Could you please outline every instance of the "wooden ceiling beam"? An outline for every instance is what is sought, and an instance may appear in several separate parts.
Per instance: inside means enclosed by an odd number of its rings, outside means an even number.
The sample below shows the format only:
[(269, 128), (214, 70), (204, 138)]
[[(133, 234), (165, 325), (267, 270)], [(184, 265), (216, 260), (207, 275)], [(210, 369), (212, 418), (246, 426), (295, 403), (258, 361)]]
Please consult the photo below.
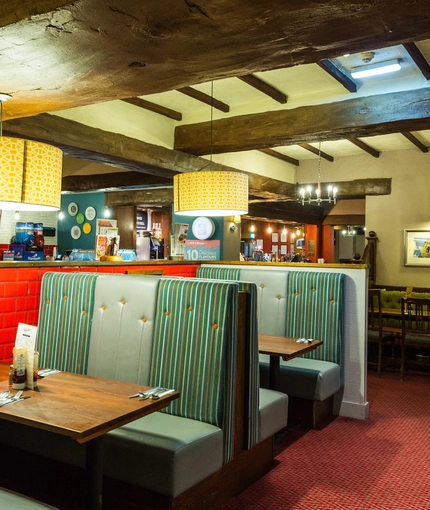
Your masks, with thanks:
[(175, 130), (175, 149), (197, 155), (222, 153), (242, 151), (323, 141), (358, 138), (409, 131), (425, 130), (430, 128), (430, 88), (422, 89), (350, 99), (333, 103), (299, 107), (294, 109), (274, 111), (215, 120), (212, 125), (212, 136), (210, 136), (209, 123), (201, 123), (179, 126)]
[(75, 175), (70, 175), (62, 178), (62, 191), (75, 192), (83, 192), (105, 190), (112, 188), (142, 187), (173, 186), (173, 175), (171, 178), (151, 175), (140, 172), (127, 171), (129, 172), (115, 172), (103, 174)]
[(355, 81), (349, 76), (344, 72), (329, 59), (325, 59), (318, 62), (317, 61), (317, 65), (325, 71), (343, 86), (347, 90), (352, 93), (357, 92), (357, 85)]
[[(200, 171), (208, 165), (207, 159), (202, 158), (156, 145), (115, 133), (109, 132), (83, 125), (78, 122), (48, 114), (43, 114), (33, 117), (11, 120), (3, 122), (3, 136), (17, 136), (51, 144), (61, 148), (67, 156), (112, 166), (141, 173), (172, 179), (175, 174), (181, 172)], [(294, 196), (295, 185), (249, 172), (245, 172), (249, 178), (249, 192), (264, 199), (269, 197), (279, 200)], [(216, 164), (219, 170), (242, 171), (235, 168), (224, 165)]]
[(133, 97), (131, 98), (121, 99), (125, 102), (153, 112), (159, 114), (177, 121), (182, 121), (182, 115), (181, 113), (171, 109), (151, 102), (137, 97)]
[(358, 147), (372, 156), (372, 157), (379, 158), (380, 154), (380, 152), (374, 149), (367, 144), (360, 140), (356, 138), (348, 138), (347, 140), (351, 143)]
[(211, 96), (191, 87), (185, 87), (176, 90), (194, 99), (204, 103), (217, 109), (225, 113), (229, 113), (230, 109), (229, 105)]
[(274, 87), (252, 74), (248, 75), (238, 76), (238, 80), (239, 79), (250, 86), (258, 90), (281, 104), (287, 104), (287, 96)]
[(321, 158), (325, 159), (330, 162), (334, 162), (334, 157), (318, 149), (307, 143), (300, 143), (299, 146), (304, 149), (318, 156), (318, 157), (321, 156)]
[(295, 166), (299, 166), (300, 164), (299, 160), (293, 158), (283, 154), (279, 152), (269, 148), (264, 148), (266, 149), (259, 149), (259, 151), (268, 155), (272, 157), (276, 158), (293, 165)]
[(414, 42), (410, 42), (402, 44), (420, 70), (424, 77), (428, 80), (430, 80), (430, 66), (429, 64), (417, 46)]
[(407, 132), (402, 132), (401, 134), (406, 138), (414, 145), (418, 148), (424, 153), (427, 153), (430, 149), (425, 145), (412, 134), (413, 133)]

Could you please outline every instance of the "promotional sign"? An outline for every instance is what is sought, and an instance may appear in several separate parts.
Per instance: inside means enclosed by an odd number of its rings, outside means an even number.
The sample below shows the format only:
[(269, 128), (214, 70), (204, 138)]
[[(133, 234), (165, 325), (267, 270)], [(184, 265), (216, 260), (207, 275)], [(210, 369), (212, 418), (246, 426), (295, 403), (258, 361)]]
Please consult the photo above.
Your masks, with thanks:
[(184, 259), (187, 260), (197, 261), (198, 260), (220, 260), (220, 240), (215, 240), (211, 241), (205, 240), (187, 240), (185, 243), (185, 255)]

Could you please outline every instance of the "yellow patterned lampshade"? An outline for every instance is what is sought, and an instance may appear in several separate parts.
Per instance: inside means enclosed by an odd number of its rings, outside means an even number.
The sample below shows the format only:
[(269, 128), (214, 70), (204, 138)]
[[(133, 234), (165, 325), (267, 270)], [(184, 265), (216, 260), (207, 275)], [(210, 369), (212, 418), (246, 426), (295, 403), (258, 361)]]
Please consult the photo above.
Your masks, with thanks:
[(60, 209), (61, 197), (62, 157), (62, 150), (43, 143), (8, 137), (0, 136), (0, 210), (23, 210), (52, 211)]
[(179, 174), (174, 176), (174, 212), (179, 215), (200, 216), (229, 216), (245, 214), (248, 212), (248, 177), (245, 173), (226, 171), (204, 171), (202, 172), (192, 172)]

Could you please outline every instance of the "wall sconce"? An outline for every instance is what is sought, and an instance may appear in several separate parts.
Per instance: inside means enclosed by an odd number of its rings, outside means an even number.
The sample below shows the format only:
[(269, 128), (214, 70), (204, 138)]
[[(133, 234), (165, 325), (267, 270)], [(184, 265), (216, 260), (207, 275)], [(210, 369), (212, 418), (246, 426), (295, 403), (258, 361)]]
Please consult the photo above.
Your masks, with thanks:
[(295, 233), (291, 233), (291, 239), (294, 240), (296, 236), (296, 234)]
[(300, 229), (298, 228), (296, 231), (296, 235), (299, 237), (301, 233)]
[(272, 233), (272, 229), (270, 223), (268, 227), (268, 232), (269, 234)]
[(241, 216), (239, 215), (235, 215), (233, 219), (233, 222), (230, 228), (231, 231), (234, 232), (237, 226), (237, 225), (241, 223)]
[(58, 215), (58, 219), (60, 220), (64, 219), (64, 214), (62, 210), (60, 210)]
[(19, 211), (16, 211), (14, 217), (17, 221), (20, 217), (20, 215)]
[(282, 233), (285, 235), (287, 234), (287, 229), (285, 225), (284, 226)]
[(255, 227), (254, 224), (251, 224), (251, 226), (250, 231), (253, 232), (255, 231)]
[(110, 211), (108, 207), (109, 206), (105, 206), (104, 215), (105, 218), (109, 218), (110, 216)]

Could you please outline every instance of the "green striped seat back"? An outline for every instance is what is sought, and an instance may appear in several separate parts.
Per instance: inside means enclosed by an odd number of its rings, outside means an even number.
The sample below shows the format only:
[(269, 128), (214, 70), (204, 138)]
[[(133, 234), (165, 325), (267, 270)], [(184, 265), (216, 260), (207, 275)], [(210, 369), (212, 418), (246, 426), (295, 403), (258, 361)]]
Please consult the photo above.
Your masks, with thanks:
[(180, 394), (180, 398), (174, 401), (162, 412), (206, 422), (222, 428), (224, 436), (224, 463), (230, 461), (233, 455), (234, 425), (235, 376), (237, 333), (237, 300), (238, 284), (231, 282), (189, 279), (162, 279), (159, 284), (154, 331), (154, 337), (150, 378), (150, 385), (176, 389)]
[(341, 364), (343, 327), (343, 281), (344, 275), (339, 273), (316, 272), (306, 271), (302, 272), (290, 271), (287, 286), (287, 321), (286, 336), (310, 338), (322, 340), (323, 344), (314, 351), (303, 356), (303, 357)]
[(37, 348), (40, 354), (39, 363), (41, 367), (53, 368), (74, 373), (86, 374), (87, 369), (89, 345), (91, 330), (95, 284), (99, 275), (95, 273), (65, 273), (49, 272), (44, 274), (41, 285), (37, 342)]
[[(258, 340), (257, 303), (257, 286), (254, 282), (237, 281), (239, 287), (239, 291), (245, 291), (247, 294), (247, 329), (246, 336), (247, 340), (246, 351), (246, 399), (247, 427), (246, 448), (251, 449), (258, 441), (260, 381), (259, 363)], [(225, 280), (233, 280), (240, 277), (240, 268), (207, 268), (202, 266), (198, 269), (196, 277), (204, 279)]]
[(216, 267), (210, 267), (200, 266), (197, 270), (196, 274), (196, 278), (200, 278), (222, 280), (234, 280), (236, 281), (240, 279), (240, 268)]

